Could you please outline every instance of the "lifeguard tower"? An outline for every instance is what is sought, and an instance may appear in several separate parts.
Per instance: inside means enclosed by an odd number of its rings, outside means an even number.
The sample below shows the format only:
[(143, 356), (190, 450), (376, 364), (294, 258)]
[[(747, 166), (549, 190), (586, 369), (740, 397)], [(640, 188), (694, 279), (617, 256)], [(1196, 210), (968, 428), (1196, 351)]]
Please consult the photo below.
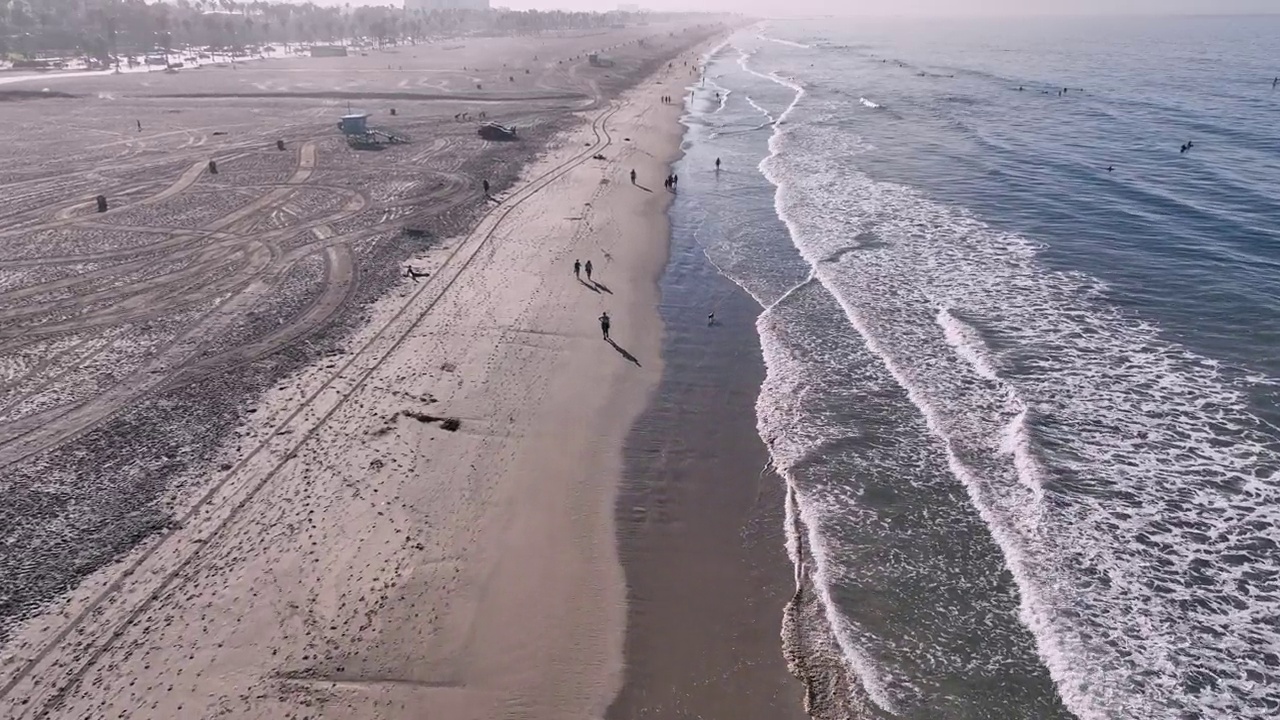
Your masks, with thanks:
[(368, 113), (350, 113), (342, 117), (338, 125), (344, 135), (350, 136), (357, 135), (363, 135), (368, 132), (367, 125)]
[(408, 137), (388, 131), (368, 127), (368, 113), (356, 112), (350, 112), (342, 116), (337, 126), (347, 139), (348, 144), (355, 149), (379, 149), (388, 144), (409, 143)]

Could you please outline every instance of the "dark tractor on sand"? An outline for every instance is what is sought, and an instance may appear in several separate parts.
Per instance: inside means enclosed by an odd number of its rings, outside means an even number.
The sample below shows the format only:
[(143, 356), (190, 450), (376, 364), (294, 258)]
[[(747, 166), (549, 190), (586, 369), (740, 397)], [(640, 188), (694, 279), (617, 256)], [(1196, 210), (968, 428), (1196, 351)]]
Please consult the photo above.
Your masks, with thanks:
[(479, 127), (478, 134), (482, 139), (490, 141), (514, 141), (519, 139), (516, 129), (496, 123), (485, 123)]

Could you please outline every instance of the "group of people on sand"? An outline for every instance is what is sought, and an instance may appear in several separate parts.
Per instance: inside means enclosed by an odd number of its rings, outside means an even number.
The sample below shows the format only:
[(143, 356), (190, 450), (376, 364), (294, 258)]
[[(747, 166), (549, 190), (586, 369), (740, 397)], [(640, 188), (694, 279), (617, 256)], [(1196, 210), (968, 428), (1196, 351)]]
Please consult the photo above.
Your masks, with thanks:
[(678, 175), (673, 173), (668, 175), (664, 180), (664, 187), (671, 190), (675, 190), (678, 184)]
[(665, 95), (660, 97), (663, 104), (670, 104), (674, 103), (673, 96)]
[[(580, 259), (575, 259), (573, 266), (573, 271), (576, 279), (582, 282), (581, 278), (581, 274), (585, 272), (587, 281), (591, 281), (593, 269), (592, 261), (588, 259), (584, 264)], [(599, 318), (603, 339), (612, 342), (609, 333), (611, 324), (612, 323), (606, 310)]]

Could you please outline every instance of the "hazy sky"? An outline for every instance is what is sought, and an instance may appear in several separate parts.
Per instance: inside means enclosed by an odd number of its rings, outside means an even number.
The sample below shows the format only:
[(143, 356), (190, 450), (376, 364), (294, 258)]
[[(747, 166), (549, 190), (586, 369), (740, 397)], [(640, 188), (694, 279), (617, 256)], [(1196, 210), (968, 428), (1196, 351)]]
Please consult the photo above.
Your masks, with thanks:
[[(980, 15), (1079, 14), (1262, 13), (1280, 12), (1280, 0), (642, 0), (625, 0), (653, 10), (701, 10), (734, 11), (763, 16), (809, 14), (891, 15)], [(537, 8), (542, 9), (604, 10), (616, 9), (619, 0), (491, 0), (493, 5), (521, 9)]]

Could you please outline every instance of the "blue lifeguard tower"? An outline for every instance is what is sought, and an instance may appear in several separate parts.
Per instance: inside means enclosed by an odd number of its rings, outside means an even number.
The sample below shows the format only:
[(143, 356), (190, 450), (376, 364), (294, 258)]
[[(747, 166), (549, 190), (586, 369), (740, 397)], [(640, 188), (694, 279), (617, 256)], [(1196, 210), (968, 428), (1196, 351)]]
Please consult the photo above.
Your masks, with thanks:
[(386, 130), (367, 127), (368, 113), (352, 112), (348, 109), (348, 114), (342, 116), (337, 126), (345, 137), (349, 145), (356, 149), (379, 149), (388, 144), (397, 144), (409, 142), (409, 138), (402, 134)]

